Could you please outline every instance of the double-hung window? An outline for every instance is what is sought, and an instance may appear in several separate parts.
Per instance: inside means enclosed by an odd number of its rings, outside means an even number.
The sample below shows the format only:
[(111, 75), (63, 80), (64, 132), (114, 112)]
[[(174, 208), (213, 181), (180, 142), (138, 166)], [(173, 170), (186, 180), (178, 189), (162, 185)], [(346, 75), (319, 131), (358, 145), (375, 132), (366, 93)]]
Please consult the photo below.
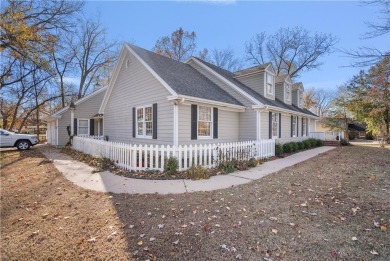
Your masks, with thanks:
[(291, 85), (287, 84), (289, 85), (286, 85), (286, 101), (289, 101), (291, 97)]
[(274, 76), (272, 74), (268, 73), (265, 75), (267, 75), (266, 79), (267, 85), (267, 94), (273, 95), (271, 94), (273, 94), (274, 80)]
[(292, 131), (293, 137), (297, 137), (297, 117), (293, 116), (295, 117), (292, 117)]
[(302, 118), (302, 133), (303, 135), (301, 136), (307, 136), (306, 129), (307, 131), (307, 120), (306, 118)]
[(139, 107), (136, 109), (137, 121), (137, 125), (136, 123), (137, 129), (137, 138), (152, 138), (153, 134), (153, 111), (152, 106), (147, 106), (143, 107)]
[(303, 105), (303, 92), (301, 91), (299, 91), (299, 103), (298, 103), (301, 108)]
[(78, 128), (77, 133), (79, 135), (88, 135), (89, 133), (89, 119), (78, 119), (78, 126), (77, 124)]
[(279, 122), (279, 113), (272, 113), (272, 138), (278, 138)]
[(213, 120), (212, 113), (212, 109), (211, 107), (203, 106), (198, 106), (198, 137), (201, 138), (211, 138), (212, 128), (212, 118)]

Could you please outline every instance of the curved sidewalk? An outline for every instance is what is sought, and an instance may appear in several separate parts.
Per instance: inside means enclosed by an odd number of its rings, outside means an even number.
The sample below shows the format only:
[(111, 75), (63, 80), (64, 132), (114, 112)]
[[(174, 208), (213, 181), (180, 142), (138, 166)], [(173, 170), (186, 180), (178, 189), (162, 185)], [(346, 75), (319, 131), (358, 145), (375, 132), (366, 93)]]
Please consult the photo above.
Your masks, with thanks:
[(55, 149), (48, 147), (42, 148), (42, 152), (66, 178), (75, 184), (83, 188), (101, 192), (123, 193), (136, 194), (174, 194), (201, 191), (209, 191), (226, 188), (247, 183), (301, 162), (333, 149), (335, 148), (326, 146), (300, 152), (287, 157), (266, 162), (259, 166), (245, 171), (236, 172), (226, 175), (222, 175), (214, 176), (206, 180), (150, 180), (127, 178), (113, 174), (107, 171), (98, 173), (91, 173), (95, 169), (86, 164), (75, 160), (69, 156), (59, 152)]

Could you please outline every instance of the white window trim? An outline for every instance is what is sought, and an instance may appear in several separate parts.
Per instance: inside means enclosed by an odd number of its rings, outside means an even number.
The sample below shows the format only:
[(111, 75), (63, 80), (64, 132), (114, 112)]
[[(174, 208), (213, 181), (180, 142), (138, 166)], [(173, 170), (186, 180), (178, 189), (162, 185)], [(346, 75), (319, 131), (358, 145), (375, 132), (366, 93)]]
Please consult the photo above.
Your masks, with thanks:
[[(90, 119), (84, 118), (78, 118), (77, 121), (77, 135), (90, 135)], [(83, 121), (81, 120), (85, 120), (89, 123), (87, 124), (88, 130), (87, 134), (80, 134), (79, 127), (80, 129), (80, 121)]]
[[(275, 84), (275, 76), (272, 74), (268, 72), (266, 74), (266, 92), (268, 95), (272, 95), (274, 94)], [(271, 92), (269, 92), (268, 85), (268, 77), (269, 75), (272, 76), (272, 81)]]
[[(213, 107), (209, 106), (199, 105), (197, 107), (197, 135), (198, 139), (213, 139), (213, 127), (214, 123), (213, 114)], [(199, 114), (200, 107), (206, 107), (211, 109), (211, 118), (210, 135), (208, 136), (200, 136), (199, 133), (198, 129), (199, 125), (199, 118), (200, 112)]]
[[(143, 105), (145, 106), (140, 106), (136, 107), (136, 113), (135, 117), (136, 123), (135, 122), (136, 130), (136, 138), (151, 139), (153, 138), (153, 106), (151, 105)], [(152, 125), (152, 135), (148, 136), (147, 134), (146, 136), (146, 125), (144, 120), (144, 123), (143, 130), (144, 134), (143, 135), (139, 135), (138, 132), (138, 109), (143, 109), (143, 113), (145, 118), (145, 108), (148, 108), (149, 106), (152, 110), (152, 121), (151, 119)]]
[[(292, 92), (292, 87), (289, 83), (288, 85), (287, 83), (285, 93), (286, 99), (285, 97), (286, 101), (290, 101), (291, 100)], [(289, 94), (288, 96), (287, 98), (287, 94)]]
[(302, 136), (306, 137), (307, 135), (306, 131), (307, 129), (307, 124), (306, 119), (308, 118), (302, 118), (303, 131), (303, 135)]
[(271, 133), (272, 131), (273, 132), (273, 122), (274, 124), (273, 118), (274, 120), (274, 115), (276, 115), (276, 120), (277, 124), (276, 129), (276, 136), (273, 135), (273, 133), (272, 133), (272, 139), (278, 139), (279, 137), (279, 113), (272, 113), (272, 122)]
[(293, 116), (293, 122), (292, 126), (293, 130), (292, 131), (293, 133), (293, 137), (297, 137), (297, 128), (298, 120), (296, 116)]

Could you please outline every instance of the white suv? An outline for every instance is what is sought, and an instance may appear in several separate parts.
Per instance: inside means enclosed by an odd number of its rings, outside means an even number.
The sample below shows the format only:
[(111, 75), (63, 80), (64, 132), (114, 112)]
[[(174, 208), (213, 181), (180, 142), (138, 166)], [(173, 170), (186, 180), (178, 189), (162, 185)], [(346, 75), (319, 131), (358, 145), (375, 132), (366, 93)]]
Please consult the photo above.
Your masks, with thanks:
[(26, 134), (18, 134), (2, 129), (0, 129), (0, 146), (1, 148), (8, 147), (15, 147), (19, 150), (26, 150), (35, 145), (38, 144), (39, 141), (37, 137), (38, 136)]

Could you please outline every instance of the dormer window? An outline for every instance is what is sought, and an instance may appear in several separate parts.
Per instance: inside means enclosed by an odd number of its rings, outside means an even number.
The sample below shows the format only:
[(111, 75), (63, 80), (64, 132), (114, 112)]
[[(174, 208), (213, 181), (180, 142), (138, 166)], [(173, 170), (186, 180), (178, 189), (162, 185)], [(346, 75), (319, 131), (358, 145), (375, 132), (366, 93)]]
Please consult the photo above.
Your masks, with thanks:
[(267, 94), (268, 94), (272, 95), (273, 93), (274, 80), (274, 76), (271, 74), (267, 73)]
[(299, 106), (302, 106), (303, 104), (303, 92), (301, 91), (299, 91), (299, 103), (298, 101)]
[(286, 100), (289, 101), (291, 97), (291, 85), (287, 84), (286, 87)]

